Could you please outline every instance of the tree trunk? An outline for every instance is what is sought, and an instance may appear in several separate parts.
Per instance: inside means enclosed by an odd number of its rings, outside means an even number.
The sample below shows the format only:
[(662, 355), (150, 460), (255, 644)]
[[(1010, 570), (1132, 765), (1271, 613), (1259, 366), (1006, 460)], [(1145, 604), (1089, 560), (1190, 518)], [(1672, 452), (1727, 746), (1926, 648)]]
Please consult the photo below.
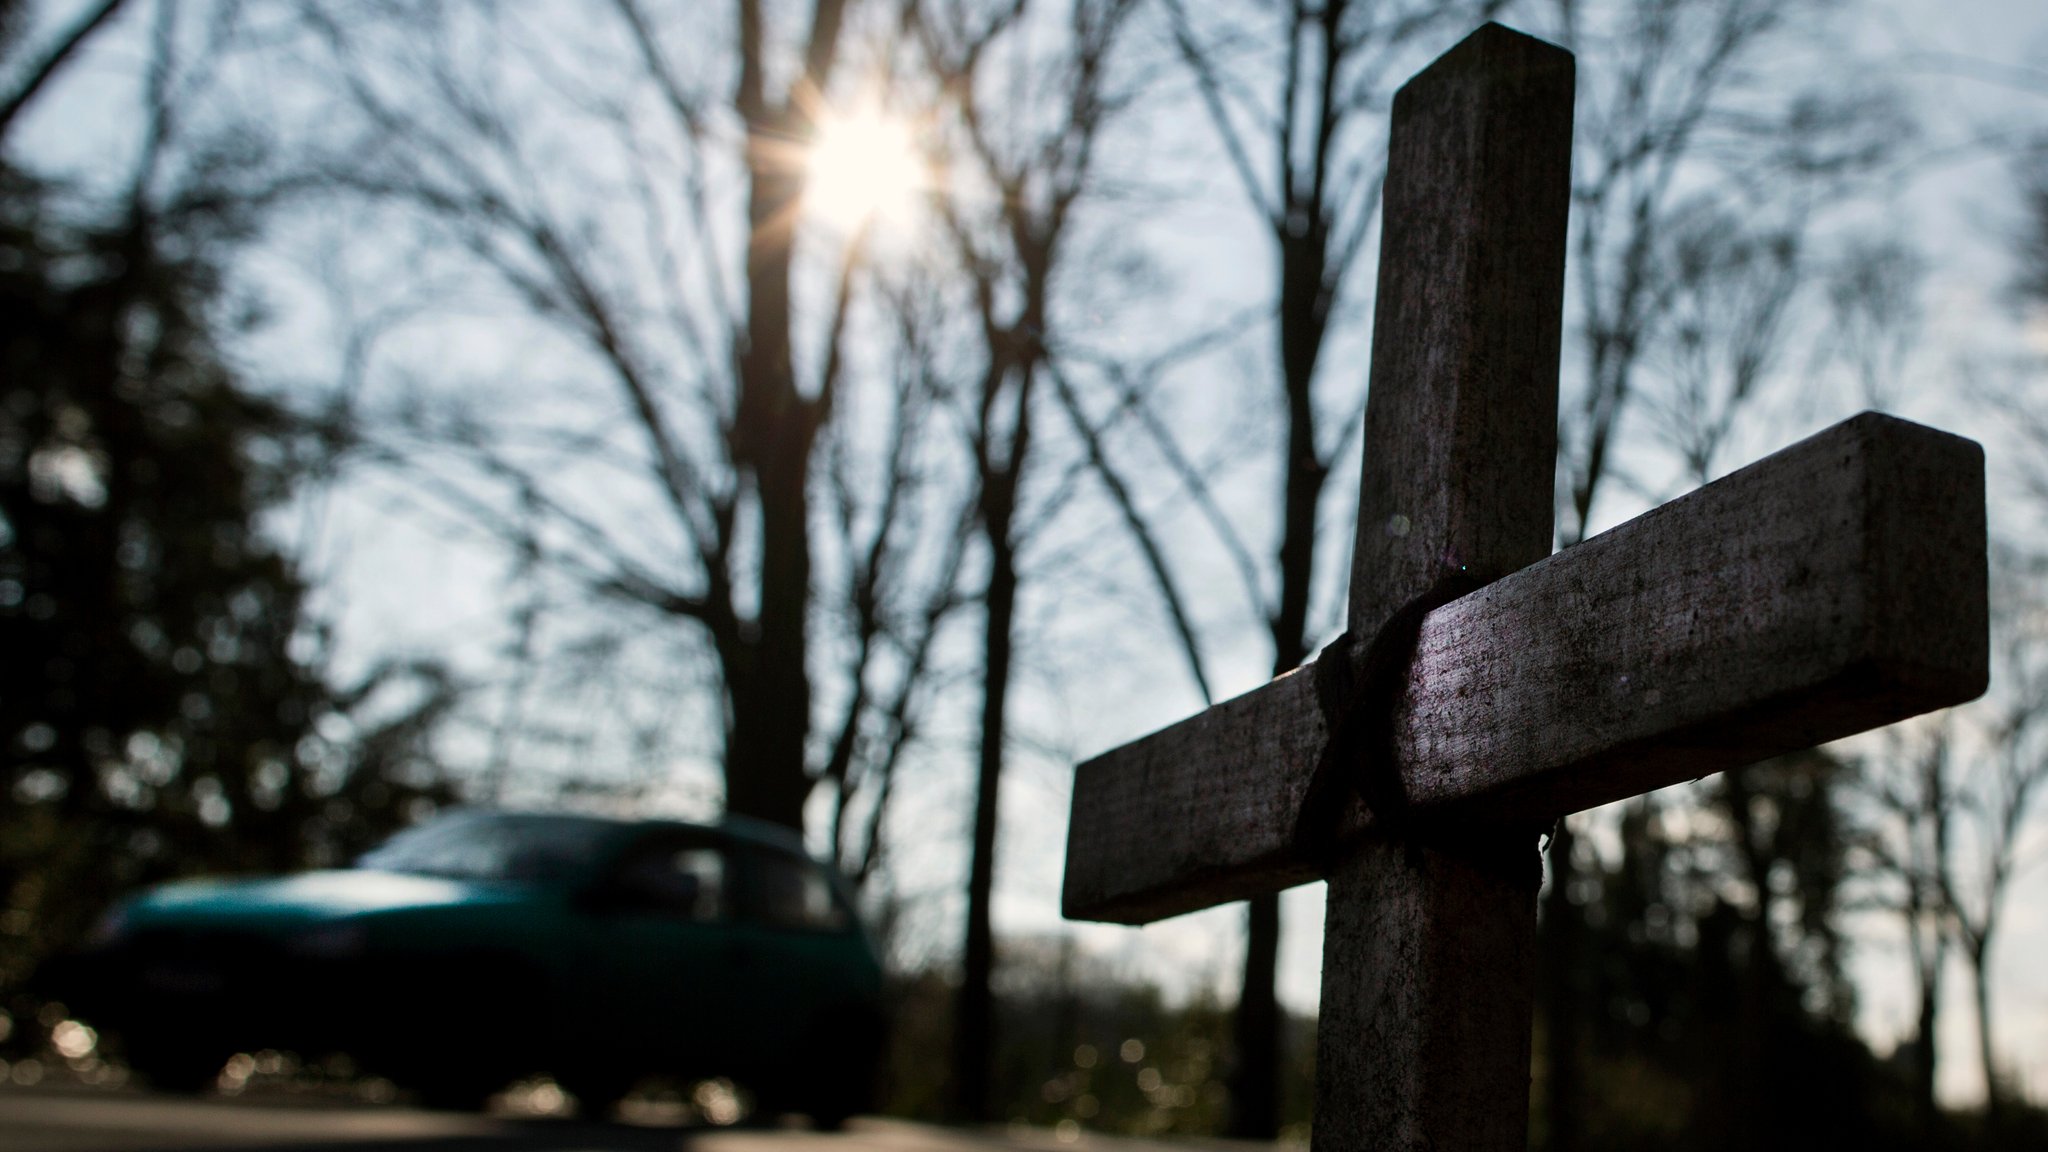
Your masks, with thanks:
[(2001, 1129), (2003, 1117), (2001, 1086), (1995, 1069), (1989, 991), (1989, 932), (1972, 941), (1970, 950), (1975, 1011), (1977, 1016), (1979, 1053), (1984, 1076), (1986, 1125), (1994, 1134)]
[[(1781, 983), (1767, 923), (1768, 899), (1760, 895), (1759, 904), (1752, 917), (1745, 917), (1746, 945), (1740, 980), (1737, 1035), (1723, 1065), (1730, 1100), (1736, 1105), (1725, 1118), (1726, 1147), (1756, 1148), (1769, 1146), (1784, 1094), (1773, 1089), (1771, 1070), (1778, 1021), (1773, 1011), (1773, 998)], [(1769, 890), (1761, 886), (1756, 889), (1760, 894)]]
[(1939, 953), (1931, 971), (1924, 971), (1919, 974), (1919, 999), (1915, 1033), (1910, 1043), (1911, 1070), (1915, 1119), (1923, 1138), (1930, 1136), (1940, 1114), (1935, 1099), (1936, 1042), (1939, 1002)]
[[(1246, 947), (1238, 1005), (1232, 1021), (1233, 1060), (1229, 1076), (1230, 1106), (1227, 1119), (1228, 1134), (1239, 1139), (1270, 1140), (1279, 1132), (1281, 1107), (1280, 1074), (1284, 1018), (1276, 997), (1277, 957), (1280, 940), (1279, 894), (1268, 892), (1247, 902)], [(1283, 596), (1282, 609), (1274, 624), (1277, 675), (1299, 666), (1303, 656), (1301, 640), (1285, 641), (1284, 636), (1300, 637), (1305, 629), (1307, 580), (1301, 580), (1297, 597)], [(1289, 536), (1282, 544), (1283, 559), (1295, 552), (1302, 571), (1306, 571), (1313, 554)], [(1314, 503), (1311, 495), (1305, 518), (1313, 524)], [(1295, 485), (1290, 482), (1290, 509)], [(1293, 632), (1285, 632), (1291, 620)]]
[(802, 831), (804, 807), (813, 783), (806, 766), (806, 747), (811, 718), (807, 621), (810, 596), (810, 543), (808, 535), (808, 461), (812, 439), (808, 410), (799, 406), (777, 430), (777, 454), (790, 462), (784, 469), (762, 468), (756, 472), (762, 522), (758, 616), (746, 663), (746, 690), (733, 693), (732, 739), (726, 765), (727, 808), (730, 813), (757, 818)]
[(741, 651), (725, 660), (730, 713), (724, 770), (727, 811), (803, 831), (803, 807), (812, 786), (804, 759), (811, 720), (807, 627), (810, 595), (809, 468), (819, 412), (798, 390), (791, 353), (791, 268), (794, 212), (802, 191), (803, 175), (774, 152), (798, 127), (789, 114), (762, 113), (760, 122), (751, 123), (747, 330), (740, 366), (740, 391), (732, 434), (733, 458), (757, 498), (761, 532), (756, 619), (729, 642)]
[(1583, 950), (1578, 907), (1569, 896), (1573, 875), (1574, 837), (1568, 817), (1557, 822), (1549, 847), (1550, 887), (1543, 897), (1539, 944), (1542, 977), (1538, 992), (1545, 1026), (1544, 1054), (1545, 1060), (1544, 1096), (1548, 1152), (1570, 1152), (1580, 1146), (1579, 1134), (1583, 1131), (1584, 1073), (1581, 1058), (1581, 1005), (1579, 957)]
[[(1299, 667), (1308, 654), (1307, 621), (1314, 566), (1317, 512), (1329, 471), (1318, 452), (1312, 384), (1327, 326), (1329, 290), (1326, 280), (1328, 235), (1317, 208), (1304, 213), (1312, 221), (1301, 233), (1279, 233), (1281, 296), (1278, 309), (1278, 348), (1288, 433), (1282, 497), (1282, 532), (1278, 550), (1279, 603), (1269, 625), (1274, 647), (1273, 675), (1278, 676)], [(1281, 1014), (1275, 985), (1280, 932), (1278, 894), (1267, 894), (1248, 902), (1245, 963), (1233, 1033), (1234, 1056), (1230, 1081), (1229, 1135), (1240, 1139), (1269, 1140), (1277, 1135), (1280, 1123)]]
[(1279, 1081), (1281, 1016), (1276, 993), (1277, 953), (1280, 935), (1279, 894), (1267, 892), (1247, 902), (1247, 940), (1240, 999), (1233, 1020), (1234, 1063), (1231, 1071), (1228, 1127), (1231, 1135), (1249, 1139), (1268, 1139), (1279, 1130)]
[[(989, 568), (984, 596), (983, 692), (976, 797), (962, 976), (954, 1023), (953, 1104), (956, 1118), (976, 1123), (994, 1118), (991, 1094), (995, 1046), (992, 980), (994, 964), (991, 909), (999, 809), (1000, 780), (1006, 747), (1006, 705), (1013, 658), (1015, 608), (1019, 582), (1013, 525), (1023, 467), (1028, 454), (1031, 431), (1030, 407), (1035, 368), (1028, 355), (1021, 356), (999, 339), (990, 348), (991, 364), (982, 381), (981, 419), (976, 442), (980, 521), (989, 549)], [(1016, 381), (1007, 454), (1002, 453), (993, 421), (1002, 387), (1014, 369)], [(1043, 296), (1034, 293), (1025, 313), (1027, 330), (1036, 332), (1043, 316)]]
[(1005, 707), (1010, 673), (1016, 587), (1015, 557), (1008, 535), (1008, 508), (999, 516), (989, 516), (988, 533), (991, 546), (991, 564), (987, 587), (984, 641), (984, 692), (981, 719), (981, 735), (962, 981), (957, 1004), (954, 1039), (954, 1100), (958, 1119), (978, 1123), (992, 1118), (990, 1094), (994, 1049), (992, 979), (994, 960), (990, 909), (998, 816), (998, 797), (1005, 736)]

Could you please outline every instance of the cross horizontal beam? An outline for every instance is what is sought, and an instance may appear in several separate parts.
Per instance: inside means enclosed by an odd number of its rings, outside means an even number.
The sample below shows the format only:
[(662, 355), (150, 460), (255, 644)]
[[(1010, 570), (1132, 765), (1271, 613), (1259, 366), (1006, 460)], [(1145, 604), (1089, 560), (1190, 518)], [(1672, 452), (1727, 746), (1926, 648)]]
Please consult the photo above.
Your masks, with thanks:
[[(1394, 722), (1400, 772), (1412, 819), (1456, 817), (1462, 826), (1526, 825), (1973, 699), (1988, 683), (1983, 451), (1971, 440), (1867, 412), (1428, 614)], [(1067, 918), (1141, 924), (1317, 878), (1318, 866), (1294, 841), (1303, 797), (1328, 735), (1311, 672), (1302, 670), (1080, 765), (1074, 785), (1063, 906)], [(1353, 811), (1349, 832), (1370, 819)]]

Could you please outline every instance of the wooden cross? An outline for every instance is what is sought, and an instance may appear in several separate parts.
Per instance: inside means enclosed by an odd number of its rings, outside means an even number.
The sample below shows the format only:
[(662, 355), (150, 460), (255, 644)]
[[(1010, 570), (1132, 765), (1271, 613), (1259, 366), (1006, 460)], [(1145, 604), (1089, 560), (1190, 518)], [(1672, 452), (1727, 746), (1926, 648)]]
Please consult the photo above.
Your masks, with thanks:
[[(1074, 788), (1063, 903), (1067, 917), (1139, 924), (1323, 877), (1329, 879), (1314, 1133), (1318, 1150), (1525, 1148), (1540, 832), (1566, 814), (1961, 702), (1982, 693), (1988, 678), (1983, 454), (1975, 443), (1878, 414), (1860, 415), (1572, 549), (1551, 556), (1554, 458), (1574, 63), (1562, 49), (1489, 23), (1409, 82), (1394, 100), (1363, 474), (1346, 637), (1315, 664), (1079, 766)], [(1395, 654), (1391, 678), (1366, 666), (1365, 642), (1398, 615), (1410, 622), (1374, 651)], [(1421, 617), (1415, 598), (1459, 580), (1484, 586)]]

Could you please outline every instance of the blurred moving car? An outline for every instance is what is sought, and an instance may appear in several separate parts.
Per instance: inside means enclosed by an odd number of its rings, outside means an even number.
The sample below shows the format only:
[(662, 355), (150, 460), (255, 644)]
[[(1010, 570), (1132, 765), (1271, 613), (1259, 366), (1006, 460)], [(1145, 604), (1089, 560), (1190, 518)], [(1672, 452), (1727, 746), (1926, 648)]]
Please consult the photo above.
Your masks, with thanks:
[(763, 1110), (805, 1112), (824, 1128), (870, 1106), (884, 1032), (881, 967), (841, 882), (783, 828), (734, 819), (716, 826), (461, 810), (400, 834), (347, 869), (264, 879), (183, 881), (144, 891), (114, 908), (64, 974), (62, 993), (73, 1010), (123, 1039), (131, 1065), (160, 1087), (197, 1091), (212, 1083), (229, 1055), (266, 1048), (345, 1053), (439, 1106), (476, 1107), (516, 1076), (548, 1071), (592, 1114), (602, 1114), (647, 1075), (728, 1076), (751, 1088)]

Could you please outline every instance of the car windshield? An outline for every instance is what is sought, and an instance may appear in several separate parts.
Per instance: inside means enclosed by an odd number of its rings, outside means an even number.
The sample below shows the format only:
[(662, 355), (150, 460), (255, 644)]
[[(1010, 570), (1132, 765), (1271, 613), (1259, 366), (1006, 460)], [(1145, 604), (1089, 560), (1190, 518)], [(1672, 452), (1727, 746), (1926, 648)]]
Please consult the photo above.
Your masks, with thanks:
[(357, 868), (464, 879), (538, 885), (559, 884), (584, 874), (602, 845), (617, 833), (617, 825), (604, 821), (570, 816), (458, 813), (401, 833), (357, 860)]

